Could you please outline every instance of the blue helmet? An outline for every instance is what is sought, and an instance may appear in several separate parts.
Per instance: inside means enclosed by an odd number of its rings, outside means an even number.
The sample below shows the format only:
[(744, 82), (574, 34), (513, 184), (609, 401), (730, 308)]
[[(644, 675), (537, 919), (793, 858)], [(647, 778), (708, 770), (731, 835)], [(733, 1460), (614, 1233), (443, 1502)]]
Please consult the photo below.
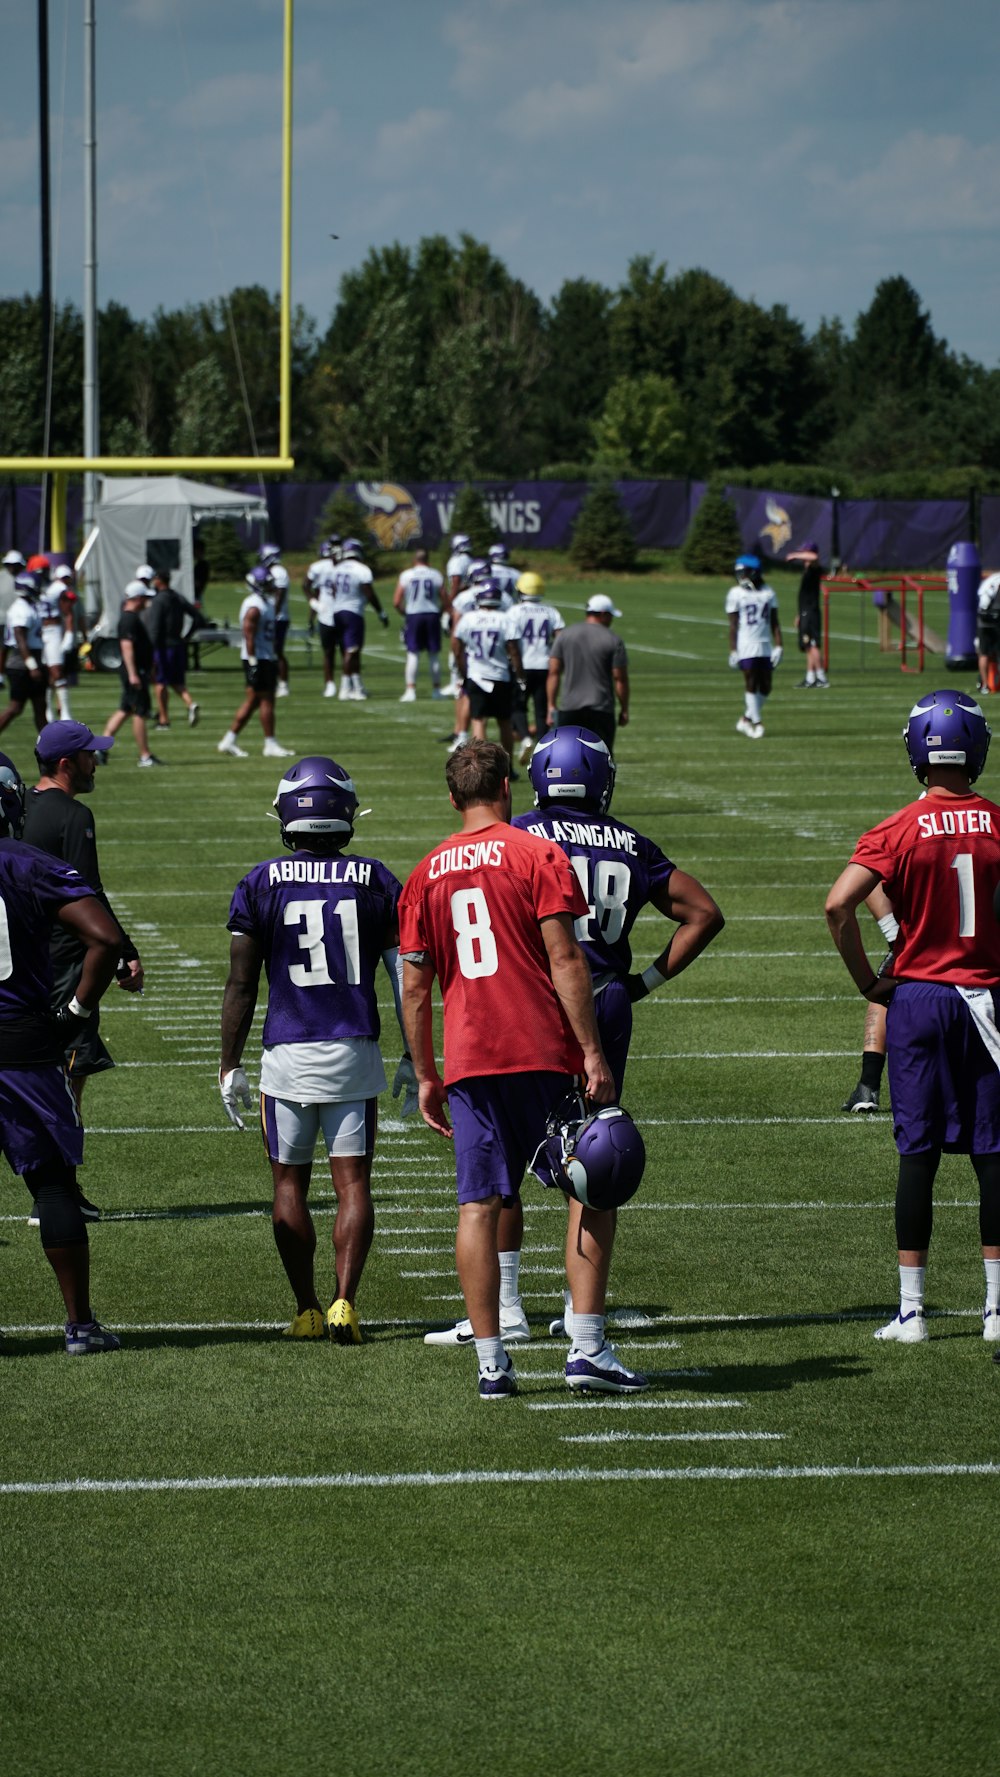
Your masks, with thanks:
[(984, 768), (991, 738), (991, 730), (978, 703), (969, 694), (945, 688), (920, 698), (912, 709), (902, 733), (908, 757), (915, 775), (921, 783), (926, 783), (929, 766), (952, 765), (963, 768), (972, 784), (978, 779)]
[(16, 839), (20, 839), (24, 824), (26, 795), (25, 786), (15, 765), (7, 755), (0, 753), (0, 835)]
[(271, 581), (269, 567), (260, 565), (251, 570), (245, 577), (245, 583), (251, 591), (266, 596), (271, 588)]
[(605, 1106), (588, 1115), (582, 1096), (574, 1093), (548, 1117), (545, 1140), (535, 1160), (541, 1159), (540, 1175), (548, 1174), (551, 1182), (566, 1190), (591, 1210), (613, 1210), (628, 1201), (638, 1189), (644, 1173), (646, 1156), (643, 1138), (628, 1112), (619, 1106)]
[(281, 825), (283, 841), (288, 844), (290, 835), (311, 834), (348, 838), (352, 833), (358, 802), (353, 783), (346, 770), (328, 756), (306, 756), (287, 770), (279, 783), (273, 804)]
[(570, 803), (584, 810), (604, 814), (611, 804), (617, 767), (604, 741), (586, 727), (568, 725), (546, 732), (537, 742), (529, 766), (529, 775), (535, 794), (535, 805), (543, 809), (550, 803)]
[(735, 560), (734, 568), (738, 581), (742, 584), (759, 585), (761, 576), (761, 563), (759, 557), (751, 553), (741, 555)]

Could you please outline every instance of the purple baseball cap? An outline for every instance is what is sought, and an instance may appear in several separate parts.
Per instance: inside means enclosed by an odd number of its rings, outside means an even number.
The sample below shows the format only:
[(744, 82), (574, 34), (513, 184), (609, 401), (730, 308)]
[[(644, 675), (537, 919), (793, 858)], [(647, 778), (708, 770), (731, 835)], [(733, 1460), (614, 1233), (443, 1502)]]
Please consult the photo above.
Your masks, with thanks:
[(114, 744), (114, 737), (96, 736), (85, 723), (71, 720), (59, 720), (45, 725), (36, 737), (35, 754), (39, 762), (53, 763), (64, 757), (87, 751), (105, 754)]

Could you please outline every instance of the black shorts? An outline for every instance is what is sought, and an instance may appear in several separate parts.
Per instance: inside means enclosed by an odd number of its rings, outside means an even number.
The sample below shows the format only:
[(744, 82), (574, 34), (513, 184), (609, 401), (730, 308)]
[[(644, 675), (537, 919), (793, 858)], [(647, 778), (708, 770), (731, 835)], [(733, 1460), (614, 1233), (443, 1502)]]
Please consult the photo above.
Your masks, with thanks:
[(122, 690), (120, 709), (127, 714), (144, 718), (149, 716), (151, 709), (151, 701), (148, 675), (144, 673), (140, 675), (140, 683), (137, 685), (130, 683), (123, 669), (121, 672)]
[(820, 613), (818, 608), (810, 608), (800, 613), (798, 632), (798, 644), (800, 651), (804, 652), (810, 647), (822, 647), (822, 627)]
[(1000, 650), (1000, 628), (992, 622), (980, 620), (978, 632), (975, 639), (977, 652), (985, 656), (996, 656)]
[(471, 719), (486, 719), (492, 717), (498, 720), (510, 720), (513, 703), (513, 683), (509, 680), (496, 682), (486, 690), (470, 679), (466, 679), (463, 689), (469, 700)]
[(251, 667), (247, 661), (243, 662), (245, 682), (248, 688), (263, 697), (272, 699), (276, 688), (278, 668), (276, 660), (258, 660), (255, 666)]
[(332, 660), (337, 647), (337, 632), (333, 625), (318, 623), (318, 629), (321, 648), (325, 656)]
[(576, 725), (587, 728), (603, 740), (610, 753), (613, 753), (616, 729), (615, 711), (607, 712), (589, 708), (557, 710), (555, 725), (557, 728)]
[[(99, 1010), (95, 1010), (67, 1047), (65, 1053), (65, 1064), (71, 1079), (81, 1078), (114, 1068), (115, 1064), (99, 1034)], [(52, 1005), (55, 1010), (68, 1003), (75, 993), (80, 977), (80, 967), (75, 963), (54, 971)]]
[(34, 697), (45, 696), (45, 679), (33, 679), (30, 673), (14, 668), (9, 668), (7, 674), (10, 701), (23, 706), (29, 704)]

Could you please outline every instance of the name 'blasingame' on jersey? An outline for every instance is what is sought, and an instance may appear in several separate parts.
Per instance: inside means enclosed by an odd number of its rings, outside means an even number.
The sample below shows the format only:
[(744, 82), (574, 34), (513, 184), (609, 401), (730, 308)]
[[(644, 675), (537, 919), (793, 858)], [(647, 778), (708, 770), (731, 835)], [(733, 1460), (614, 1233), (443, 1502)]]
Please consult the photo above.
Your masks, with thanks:
[(612, 816), (549, 810), (517, 815), (511, 825), (556, 843), (568, 857), (589, 905), (586, 914), (576, 920), (574, 931), (595, 977), (610, 972), (623, 976), (632, 972), (630, 934), (638, 914), (656, 891), (667, 885), (675, 866), (654, 843)]
[(901, 928), (894, 945), (893, 975), (899, 978), (943, 982), (970, 987), (994, 987), (1000, 978), (1000, 924), (993, 915), (993, 896), (1000, 879), (1000, 808), (970, 790), (967, 795), (939, 797), (932, 790), (861, 836), (850, 860), (878, 874)]
[(395, 943), (396, 909), (402, 885), (378, 859), (348, 855), (330, 856), (299, 850), (255, 866), (238, 884), (232, 898), (227, 929), (253, 938), (261, 949), (270, 990), (263, 1034), (263, 1046), (377, 1037), (381, 1031), (375, 992), (376, 971), (383, 949)]

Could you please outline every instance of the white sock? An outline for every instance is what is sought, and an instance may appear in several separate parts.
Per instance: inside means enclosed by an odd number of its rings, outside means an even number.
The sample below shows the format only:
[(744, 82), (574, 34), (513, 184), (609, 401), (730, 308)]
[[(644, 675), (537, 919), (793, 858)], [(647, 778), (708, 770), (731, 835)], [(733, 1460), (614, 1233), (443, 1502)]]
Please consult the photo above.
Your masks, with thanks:
[(60, 719), (71, 719), (70, 701), (67, 688), (63, 685), (56, 685), (55, 691)]
[(604, 1343), (604, 1314), (581, 1314), (573, 1311), (573, 1347), (587, 1355), (597, 1355)]
[(519, 1271), (520, 1251), (499, 1251), (500, 1279), (500, 1303), (501, 1309), (519, 1306), (520, 1298), (518, 1275)]
[(811, 669), (809, 669), (806, 674), (806, 679), (805, 681), (807, 685), (814, 685), (817, 681), (817, 674)]
[(432, 689), (439, 689), (441, 681), (440, 657), (431, 655), (430, 657), (430, 668), (432, 684)]
[(407, 651), (405, 659), (405, 684), (408, 689), (415, 688), (417, 679), (419, 659), (417, 654)]
[(817, 682), (824, 684), (827, 682), (827, 676), (823, 668), (819, 668), (816, 675)]
[(1000, 1309), (1000, 1260), (985, 1259), (984, 1264), (986, 1279), (986, 1310), (993, 1311)]
[(475, 1339), (478, 1362), (480, 1372), (489, 1369), (497, 1369), (504, 1370), (507, 1366), (507, 1361), (500, 1336)]
[(899, 1265), (900, 1291), (900, 1317), (917, 1309), (922, 1310), (924, 1305), (925, 1267), (908, 1267)]
[(748, 715), (755, 724), (760, 724), (761, 720), (763, 699), (760, 693), (747, 693)]

